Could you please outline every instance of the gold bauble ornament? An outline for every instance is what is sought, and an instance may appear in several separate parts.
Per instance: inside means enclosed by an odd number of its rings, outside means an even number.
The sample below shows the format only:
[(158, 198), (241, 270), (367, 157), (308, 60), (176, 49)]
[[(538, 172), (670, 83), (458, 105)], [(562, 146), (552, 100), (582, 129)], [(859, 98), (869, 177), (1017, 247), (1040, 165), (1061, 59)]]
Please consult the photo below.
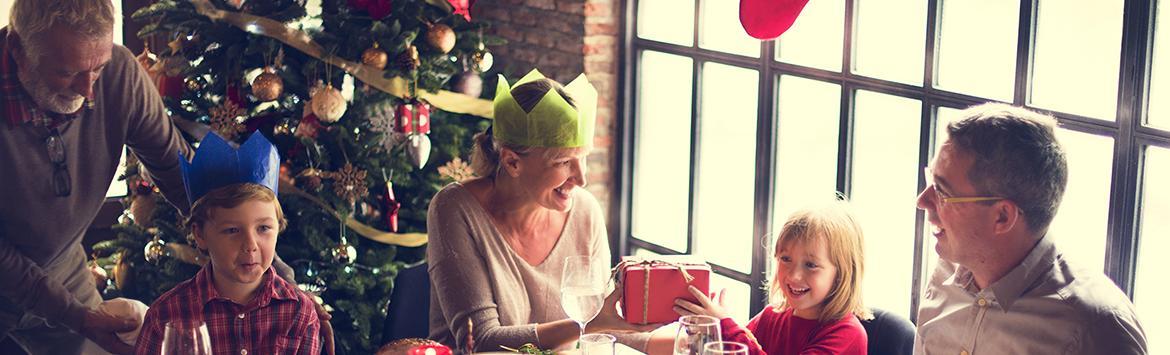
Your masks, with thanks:
[(88, 268), (99, 290), (104, 290), (107, 284), (109, 277), (107, 271), (97, 263), (96, 258), (89, 263)]
[(388, 343), (379, 349), (379, 353), (392, 354), (407, 354), (412, 349), (419, 346), (428, 345), (442, 345), (434, 340), (415, 338), (402, 338)]
[(166, 255), (166, 247), (164, 242), (157, 236), (146, 244), (144, 248), (144, 257), (146, 261), (156, 264)]
[(344, 114), (347, 108), (347, 104), (341, 92), (330, 85), (326, 86), (317, 90), (311, 97), (310, 107), (313, 113), (323, 122), (330, 123), (338, 121)]
[(440, 53), (445, 54), (451, 51), (455, 45), (456, 41), (456, 36), (452, 28), (444, 24), (434, 24), (429, 26), (426, 36), (426, 40), (428, 44), (440, 51)]
[(385, 68), (388, 62), (388, 54), (380, 48), (376, 41), (373, 46), (373, 47), (366, 49), (362, 54), (361, 60), (363, 64), (369, 65), (381, 70)]
[(157, 202), (153, 195), (135, 195), (130, 204), (129, 210), (135, 224), (145, 227), (151, 227), (152, 225), (154, 212), (157, 208)]
[(116, 287), (120, 290), (125, 290), (131, 285), (132, 279), (132, 267), (126, 257), (125, 251), (118, 253), (118, 261), (113, 268), (113, 276)]
[(473, 69), (479, 72), (485, 72), (489, 70), (492, 66), (494, 61), (493, 55), (489, 52), (485, 51), (476, 51), (472, 56)]
[(331, 255), (334, 261), (340, 263), (348, 265), (354, 263), (356, 260), (357, 253), (356, 248), (351, 245), (345, 240), (343, 239), (341, 243), (331, 249)]
[(252, 94), (260, 101), (271, 101), (280, 97), (283, 93), (283, 81), (280, 76), (275, 73), (275, 69), (268, 67), (252, 81)]

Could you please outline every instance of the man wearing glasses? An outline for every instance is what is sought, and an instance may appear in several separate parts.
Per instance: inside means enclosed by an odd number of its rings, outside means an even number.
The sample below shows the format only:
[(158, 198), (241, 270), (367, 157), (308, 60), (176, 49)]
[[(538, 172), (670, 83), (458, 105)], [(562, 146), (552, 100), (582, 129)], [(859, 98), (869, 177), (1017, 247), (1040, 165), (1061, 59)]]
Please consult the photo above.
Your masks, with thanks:
[(187, 201), (179, 172), (179, 152), (191, 156), (191, 150), (169, 120), (158, 93), (126, 47), (112, 45), (115, 9), (109, 0), (15, 0), (9, 26), (0, 30), (0, 286), (0, 338), (10, 336), (33, 354), (78, 354), (86, 337), (114, 353), (129, 353), (133, 350), (114, 336), (114, 332), (134, 329), (136, 321), (117, 317), (97, 310), (102, 300), (85, 265), (86, 258), (80, 240), (99, 209), (125, 143), (138, 156), (168, 200), (185, 212)]
[(927, 186), (918, 197), (918, 207), (926, 211), (940, 260), (920, 303), (915, 354), (1146, 354), (1146, 339), (1131, 302), (1101, 271), (1081, 268), (1064, 257), (1047, 231), (1057, 211), (1067, 182), (1068, 169), (1065, 154), (1054, 135), (1055, 119), (1034, 112), (1002, 104), (985, 104), (964, 110), (962, 120), (947, 125), (948, 137), (926, 172)]

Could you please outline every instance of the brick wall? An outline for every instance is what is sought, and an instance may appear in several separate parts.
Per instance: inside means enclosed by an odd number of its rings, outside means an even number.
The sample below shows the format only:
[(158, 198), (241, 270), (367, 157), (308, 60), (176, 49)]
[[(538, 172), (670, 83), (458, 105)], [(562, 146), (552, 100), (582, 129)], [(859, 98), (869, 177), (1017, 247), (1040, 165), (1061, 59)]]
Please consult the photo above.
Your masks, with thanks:
[(495, 62), (493, 70), (501, 70), (511, 77), (518, 77), (537, 67), (547, 76), (566, 83), (584, 71), (598, 91), (597, 126), (594, 151), (588, 158), (587, 189), (595, 195), (609, 218), (609, 230), (613, 236), (616, 231), (616, 220), (610, 212), (616, 209), (617, 196), (614, 184), (614, 174), (617, 162), (615, 153), (617, 112), (616, 108), (617, 92), (618, 33), (620, 28), (620, 0), (478, 0), (472, 10), (472, 18), (490, 22), (493, 26), (486, 32), (509, 40), (508, 45), (492, 47)]

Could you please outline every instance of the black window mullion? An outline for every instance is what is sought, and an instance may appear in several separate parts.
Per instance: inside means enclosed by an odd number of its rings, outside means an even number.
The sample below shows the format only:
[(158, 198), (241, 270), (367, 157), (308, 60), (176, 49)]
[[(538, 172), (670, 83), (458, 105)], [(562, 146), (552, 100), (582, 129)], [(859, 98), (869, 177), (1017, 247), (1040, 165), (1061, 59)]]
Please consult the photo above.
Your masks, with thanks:
[(1139, 230), (1137, 223), (1139, 179), (1140, 170), (1141, 148), (1134, 138), (1135, 132), (1141, 125), (1146, 106), (1147, 82), (1150, 64), (1150, 48), (1152, 44), (1154, 0), (1126, 0), (1124, 13), (1119, 78), (1117, 117), (1119, 129), (1115, 142), (1108, 228), (1110, 238), (1107, 242), (1105, 272), (1124, 291), (1132, 298), (1137, 242)]
[(1016, 59), (1015, 79), (1013, 104), (1019, 106), (1027, 105), (1030, 99), (1032, 68), (1034, 57), (1035, 27), (1036, 17), (1039, 0), (1021, 0), (1020, 4)]
[(633, 45), (637, 24), (636, 11), (638, 0), (624, 1), (620, 22), (623, 27), (619, 30), (622, 44), (619, 49), (619, 57), (623, 65), (618, 68), (618, 94), (616, 133), (620, 139), (614, 148), (618, 163), (613, 176), (619, 195), (616, 213), (609, 214), (616, 219), (617, 231), (610, 231), (611, 234), (616, 234), (616, 253), (610, 256), (612, 265), (616, 265), (624, 255), (630, 255), (630, 235), (632, 231), (632, 184), (634, 156), (634, 120), (636, 109), (637, 86), (635, 86), (638, 68), (635, 54), (640, 55)]
[(766, 295), (759, 287), (765, 284), (767, 258), (771, 255), (764, 249), (771, 231), (775, 175), (776, 170), (774, 155), (777, 145), (776, 124), (774, 118), (776, 97), (774, 93), (777, 88), (777, 81), (770, 65), (775, 52), (775, 41), (762, 42), (759, 63), (758, 98), (756, 148), (754, 216), (751, 256), (751, 271), (749, 275), (750, 302), (749, 311), (751, 315), (762, 311), (767, 301)]
[(690, 179), (689, 189), (688, 230), (686, 253), (696, 255), (697, 209), (701, 197), (698, 193), (699, 179), (699, 172), (701, 161), (700, 152), (701, 136), (700, 128), (701, 118), (700, 111), (701, 107), (700, 100), (702, 62), (695, 58), (692, 62), (692, 69), (691, 124), (690, 167), (689, 171)]
[(846, 197), (851, 196), (851, 185), (852, 165), (854, 89), (850, 81), (852, 77), (853, 57), (856, 47), (854, 40), (857, 36), (855, 31), (857, 0), (847, 0), (845, 6), (843, 50), (842, 55), (842, 73), (845, 78), (841, 83), (841, 93), (838, 149), (837, 178), (837, 191)]
[[(921, 103), (920, 139), (919, 158), (920, 166), (926, 166), (931, 153), (935, 111), (931, 93), (934, 88), (935, 77), (937, 73), (937, 57), (939, 30), (941, 15), (940, 0), (929, 0), (928, 4), (923, 83), (926, 94)], [(912, 266), (913, 264), (911, 291), (910, 289), (911, 308), (909, 312), (911, 321), (916, 323), (917, 313), (919, 302), (917, 295), (921, 294), (922, 280), (928, 274), (929, 270), (923, 270), (925, 258), (924, 253), (924, 232), (926, 220), (924, 211), (916, 208)], [(926, 183), (922, 174), (916, 174), (918, 191), (923, 191)]]

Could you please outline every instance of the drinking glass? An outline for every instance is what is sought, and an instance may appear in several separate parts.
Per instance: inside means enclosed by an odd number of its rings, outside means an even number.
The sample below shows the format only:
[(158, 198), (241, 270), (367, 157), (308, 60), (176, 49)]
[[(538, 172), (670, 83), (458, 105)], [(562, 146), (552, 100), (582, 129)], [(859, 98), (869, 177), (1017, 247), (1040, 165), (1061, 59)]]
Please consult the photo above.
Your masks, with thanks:
[(173, 321), (166, 324), (162, 349), (162, 355), (207, 355), (212, 354), (207, 325), (200, 321)]
[(679, 328), (675, 340), (673, 353), (676, 355), (698, 355), (703, 354), (703, 347), (706, 343), (713, 342), (721, 341), (721, 331), (718, 318), (702, 315), (687, 315), (679, 318)]
[(584, 335), (585, 325), (599, 313), (603, 304), (609, 275), (607, 265), (599, 262), (594, 262), (587, 256), (566, 256), (561, 282), (561, 304), (567, 315), (579, 325), (579, 337)]
[(703, 355), (745, 355), (749, 353), (746, 345), (738, 342), (724, 341), (715, 341), (713, 342), (709, 342), (704, 345), (703, 351)]
[(614, 355), (616, 351), (615, 343), (616, 341), (616, 337), (612, 335), (608, 334), (592, 333), (581, 336), (580, 340), (582, 353), (585, 355)]

